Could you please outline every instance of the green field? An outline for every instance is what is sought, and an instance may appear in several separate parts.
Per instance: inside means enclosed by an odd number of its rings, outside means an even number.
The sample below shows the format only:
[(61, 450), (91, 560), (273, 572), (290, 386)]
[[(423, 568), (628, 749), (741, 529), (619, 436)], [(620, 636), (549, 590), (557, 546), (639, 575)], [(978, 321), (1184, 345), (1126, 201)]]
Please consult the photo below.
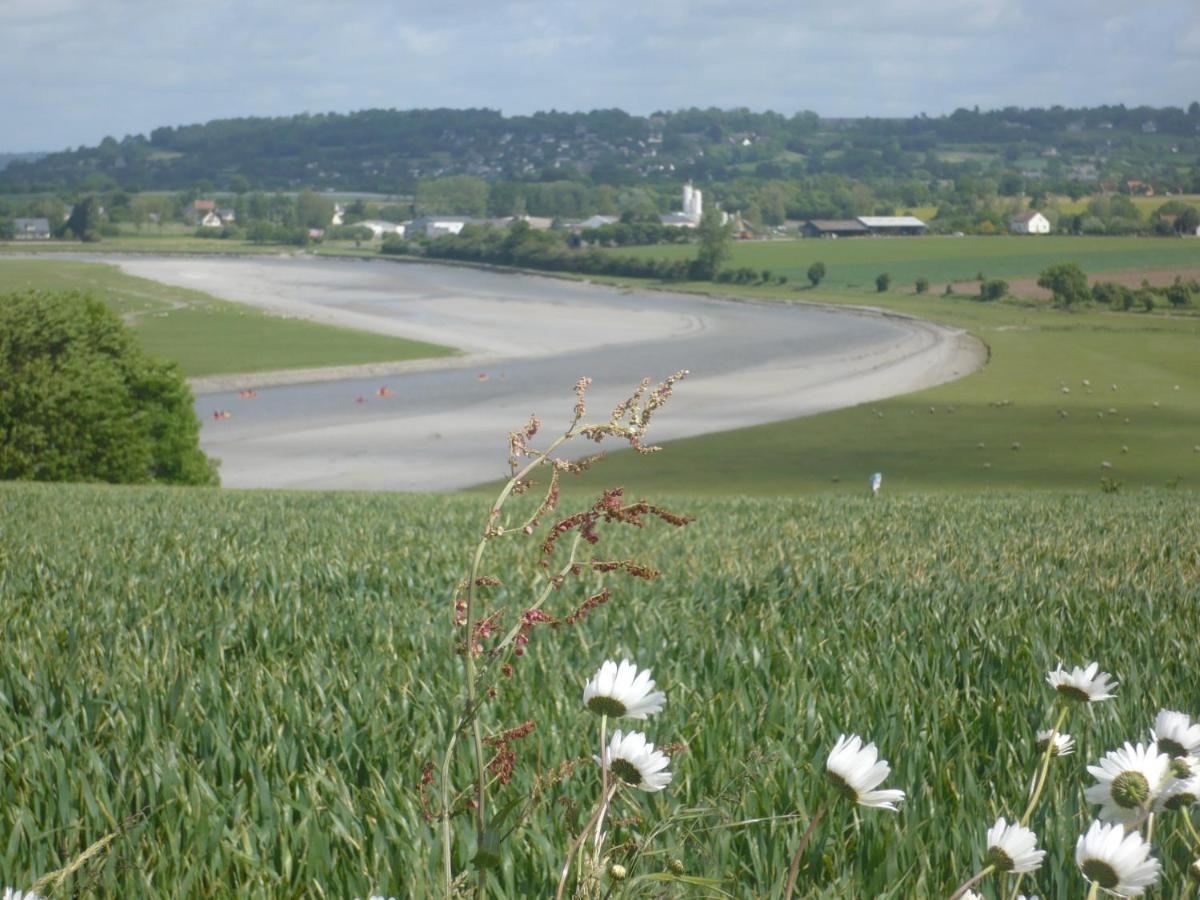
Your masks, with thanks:
[[(1084, 766), (1121, 741), (1141, 739), (1160, 705), (1197, 714), (1194, 635), (1200, 627), (1200, 509), (1190, 496), (1159, 491), (1131, 496), (991, 496), (680, 501), (672, 506), (698, 519), (682, 532), (657, 525), (617, 535), (601, 528), (600, 557), (636, 556), (663, 571), (659, 581), (610, 580), (616, 596), (578, 627), (539, 631), (484, 718), (488, 733), (533, 718), (537, 730), (519, 746), (518, 775), (498, 800), (528, 792), (533, 771), (591, 753), (596, 725), (580, 708), (582, 684), (605, 656), (627, 654), (653, 672), (669, 696), (665, 712), (641, 725), (657, 743), (684, 741), (669, 790), (620, 802), (613, 845), (646, 839), (655, 824), (694, 809), (627, 863), (631, 896), (647, 895), (636, 879), (679, 857), (690, 874), (717, 879), (730, 897), (777, 896), (788, 857), (821, 795), (820, 766), (840, 731), (858, 731), (877, 743), (894, 770), (887, 783), (909, 794), (900, 814), (837, 807), (805, 855), (799, 897), (944, 897), (980, 864), (984, 831), (997, 815), (1018, 816), (1034, 764), (1030, 741), (1050, 715), (1049, 668), (1095, 659), (1122, 681), (1116, 699), (1068, 720), (1080, 748), (1056, 766), (1044, 810), (1033, 819), (1049, 862), (1023, 889), (1054, 898), (1083, 896), (1071, 851), (1092, 812), (1083, 804)], [(64, 864), (138, 811), (145, 815), (61, 890), (61, 896), (430, 896), (437, 876), (436, 834), (420, 815), (417, 776), (445, 740), (461, 662), (450, 652), (448, 596), (487, 508), (472, 498), (435, 498), (0, 485), (0, 599), (5, 655), (0, 678), (0, 879), (23, 886)], [(544, 896), (572, 834), (560, 796), (586, 809), (598, 790), (597, 773), (587, 765), (552, 790), (511, 842), (493, 896)], [(489, 602), (520, 610), (535, 569), (537, 535), (524, 544), (503, 541), (487, 572), (506, 578)], [(1180, 844), (1177, 824), (1164, 816), (1154, 833), (1172, 898), (1193, 855)], [(597, 586), (591, 574), (550, 601), (561, 616)], [(663, 896), (720, 896), (662, 884)]]
[(29, 287), (44, 289), (75, 289), (92, 293), (125, 318), (148, 353), (178, 361), (187, 376), (196, 376), (397, 361), (454, 354), (453, 349), (422, 342), (282, 318), (244, 305), (219, 300), (207, 294), (126, 275), (117, 266), (58, 260), (0, 259), (0, 294)]
[[(787, 276), (793, 287), (808, 286), (806, 273), (810, 265), (820, 260), (827, 266), (827, 276), (820, 289), (874, 289), (876, 275), (890, 273), (894, 291), (911, 291), (916, 278), (923, 276), (935, 283), (973, 280), (981, 272), (988, 278), (1035, 278), (1046, 267), (1061, 262), (1076, 262), (1089, 274), (1109, 272), (1200, 267), (1200, 240), (1189, 239), (1050, 236), (977, 237), (867, 238), (828, 240), (753, 241), (737, 243), (730, 267), (746, 266)], [(662, 245), (647, 247), (615, 249), (609, 252), (659, 258), (691, 258), (696, 253), (694, 245)]]
[[(1200, 325), (1194, 308), (1173, 314), (1118, 313), (1099, 308), (1068, 312), (1029, 302), (982, 303), (966, 296), (914, 295), (910, 288), (881, 294), (871, 289), (727, 286), (693, 282), (682, 289), (786, 301), (799, 300), (875, 307), (959, 327), (981, 339), (989, 349), (988, 365), (973, 375), (926, 391), (817, 416), (670, 442), (671, 454), (642, 460), (617, 452), (610, 463), (610, 476), (641, 491), (650, 487), (697, 494), (770, 496), (812, 491), (859, 493), (871, 472), (884, 471), (886, 485), (893, 490), (942, 491), (1034, 488), (1096, 490), (1102, 477), (1123, 488), (1172, 485), (1193, 489), (1200, 487)], [(1041, 239), (916, 239), (737, 243), (730, 265), (782, 270), (779, 257), (807, 246), (846, 254), (847, 265), (867, 273), (882, 265), (880, 253), (905, 258), (936, 255), (938, 248), (964, 248), (978, 255), (955, 264), (974, 268), (983, 252), (1003, 252), (993, 269), (1030, 265), (1020, 248), (1042, 246)], [(1148, 259), (1159, 253), (1200, 254), (1200, 241), (1049, 238), (1055, 244), (1079, 245), (1095, 254), (1104, 246), (1125, 246), (1129, 258)], [(687, 382), (682, 383), (673, 402), (686, 403)], [(824, 252), (832, 282), (837, 269)], [(691, 368), (703, 372), (702, 359)]]

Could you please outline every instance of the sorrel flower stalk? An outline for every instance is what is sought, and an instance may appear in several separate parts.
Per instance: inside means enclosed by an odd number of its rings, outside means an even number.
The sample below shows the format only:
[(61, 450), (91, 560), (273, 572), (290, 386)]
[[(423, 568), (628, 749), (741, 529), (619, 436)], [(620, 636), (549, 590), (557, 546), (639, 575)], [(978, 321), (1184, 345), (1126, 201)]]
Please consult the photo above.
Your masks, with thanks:
[[(651, 390), (649, 379), (644, 380), (629, 398), (618, 404), (607, 420), (585, 424), (587, 377), (577, 381), (574, 417), (566, 430), (543, 451), (529, 446), (541, 423), (533, 416), (525, 427), (509, 435), (510, 475), (490, 509), (464, 581), (454, 595), (455, 626), (463, 628), (460, 647), (464, 661), (463, 709), (452, 729), (441, 763), (441, 826), (444, 896), (451, 897), (454, 891), (451, 769), (460, 734), (470, 732), (475, 775), (471, 805), (474, 810), (477, 849), (483, 850), (488, 837), (488, 796), (489, 776), (480, 708), (489, 691), (484, 678), (496, 668), (496, 661), (519, 652), (534, 622), (523, 618), (487, 650), (491, 664), (482, 666), (477, 658), (484, 654), (484, 640), (499, 632), (499, 614), (481, 615), (477, 588), (496, 581), (482, 576), (482, 562), (491, 541), (510, 534), (533, 535), (541, 516), (555, 509), (560, 475), (581, 472), (591, 461), (572, 462), (553, 455), (562, 445), (580, 436), (598, 443), (608, 437), (623, 439), (642, 454), (658, 450), (643, 443), (651, 418), (671, 395), (674, 385), (688, 373), (682, 370)], [(526, 615), (536, 611), (569, 574), (576, 571), (575, 552), (581, 540), (595, 543), (593, 528), (598, 520), (635, 521), (639, 515), (651, 514), (677, 525), (687, 521), (645, 504), (623, 507), (619, 491), (606, 494), (606, 506), (556, 524), (544, 547), (547, 558), (560, 535), (578, 528), (568, 564), (551, 580)], [(510, 528), (502, 519), (505, 502), (531, 487), (530, 474), (547, 466), (551, 475), (544, 499), (535, 512), (521, 524)], [(486, 874), (481, 865), (476, 894), (483, 897)], [(581, 619), (592, 600), (603, 602), (605, 594), (590, 599), (577, 613)], [(631, 564), (625, 568), (632, 574), (642, 574), (645, 570), (635, 571)]]

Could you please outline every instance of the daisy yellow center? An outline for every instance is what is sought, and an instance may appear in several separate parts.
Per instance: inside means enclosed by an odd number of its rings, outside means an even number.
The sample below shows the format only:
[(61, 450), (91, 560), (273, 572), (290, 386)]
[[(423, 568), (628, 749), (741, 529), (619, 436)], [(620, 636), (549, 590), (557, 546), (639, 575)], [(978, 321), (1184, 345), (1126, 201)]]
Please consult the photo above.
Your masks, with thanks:
[(605, 715), (611, 717), (618, 718), (623, 716), (627, 713), (627, 708), (621, 701), (609, 696), (598, 695), (591, 698), (587, 704), (588, 709), (598, 715)]
[(1157, 742), (1157, 746), (1160, 751), (1174, 758), (1182, 757), (1186, 756), (1186, 750), (1181, 744), (1174, 740), (1169, 738), (1158, 738)]
[(1113, 867), (1105, 861), (1098, 859), (1086, 859), (1082, 866), (1082, 871), (1088, 880), (1098, 883), (1102, 888), (1107, 889), (1115, 887), (1119, 882), (1119, 876)]
[(1148, 781), (1142, 773), (1131, 771), (1121, 772), (1113, 781), (1110, 792), (1115, 803), (1124, 808), (1135, 808), (1144, 803), (1149, 796), (1150, 791)]
[(990, 865), (994, 866), (997, 871), (1004, 872), (1012, 870), (1014, 866), (1013, 860), (1000, 847), (994, 846), (989, 848), (986, 862)]
[(1058, 692), (1066, 698), (1070, 700), (1081, 702), (1088, 702), (1091, 698), (1090, 694), (1086, 691), (1073, 685), (1065, 684), (1061, 684), (1057, 686)]
[(828, 776), (837, 790), (845, 797), (853, 802), (858, 802), (859, 798), (859, 794), (842, 776), (835, 772), (831, 771), (827, 771)]
[(635, 786), (641, 783), (642, 779), (641, 773), (635, 765), (622, 758), (613, 758), (610, 764), (612, 772), (619, 778), (628, 785)]

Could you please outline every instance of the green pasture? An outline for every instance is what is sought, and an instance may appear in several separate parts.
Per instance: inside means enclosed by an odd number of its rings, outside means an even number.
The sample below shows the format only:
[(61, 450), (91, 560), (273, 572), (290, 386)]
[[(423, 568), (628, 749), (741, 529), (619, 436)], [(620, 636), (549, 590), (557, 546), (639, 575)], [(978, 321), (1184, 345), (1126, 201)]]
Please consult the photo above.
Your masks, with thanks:
[[(613, 455), (607, 475), (640, 491), (652, 488), (710, 495), (751, 494), (765, 496), (803, 492), (862, 493), (872, 472), (883, 471), (885, 491), (934, 491), (1034, 489), (1098, 490), (1102, 477), (1120, 489), (1170, 485), (1194, 490), (1200, 487), (1200, 317), (1111, 312), (1098, 309), (1070, 312), (1030, 304), (984, 303), (968, 298), (817, 291), (811, 295), (830, 303), (869, 305), (958, 327), (984, 341), (990, 354), (987, 364), (974, 374), (925, 391), (820, 415), (669, 442), (670, 453), (642, 459), (622, 451)], [(786, 300), (786, 290), (741, 288), (741, 293)], [(679, 386), (671, 403), (687, 403), (687, 381)]]
[[(808, 286), (807, 270), (814, 262), (823, 262), (828, 270), (820, 289), (874, 289), (876, 275), (890, 273), (893, 290), (910, 292), (917, 277), (924, 277), (936, 284), (974, 280), (980, 272), (987, 278), (1034, 278), (1049, 265), (1074, 261), (1090, 274), (1170, 268), (1200, 268), (1200, 239), (1046, 236), (953, 237), (818, 239), (737, 242), (727, 266), (752, 268), (786, 276), (793, 287)], [(665, 245), (615, 249), (609, 252), (657, 258), (692, 258), (697, 250), (692, 245)]]
[(178, 361), (186, 375), (195, 376), (394, 361), (453, 354), (453, 349), (431, 344), (280, 317), (243, 305), (220, 300), (206, 294), (127, 275), (112, 265), (59, 260), (0, 259), (0, 294), (25, 288), (74, 289), (93, 293), (125, 318), (149, 353)]
[[(908, 793), (900, 814), (835, 805), (803, 859), (798, 897), (943, 897), (982, 864), (985, 831), (998, 816), (1019, 817), (1035, 762), (1032, 737), (1053, 715), (1046, 671), (1095, 659), (1121, 681), (1116, 699), (1072, 714), (1066, 725), (1079, 750), (1055, 764), (1046, 800), (1032, 823), (1049, 858), (1022, 890), (1056, 898), (1083, 896), (1072, 848), (1094, 813), (1082, 799), (1086, 765), (1125, 740), (1142, 740), (1160, 706), (1197, 714), (1194, 636), (1200, 627), (1200, 509), (1190, 495), (1165, 492), (879, 498), (678, 500), (666, 504), (697, 519), (689, 528), (605, 526), (582, 558), (638, 558), (663, 572), (655, 582), (609, 576), (613, 598), (576, 627), (540, 628), (482, 716), (486, 735), (532, 719), (536, 730), (519, 744), (514, 783), (496, 789), (494, 808), (530, 794), (533, 775), (578, 758), (576, 774), (549, 787), (504, 848), (491, 896), (547, 897), (566, 848), (600, 789), (590, 758), (599, 726), (580, 706), (583, 683), (605, 658), (627, 655), (652, 671), (669, 698), (663, 714), (638, 724), (656, 744), (683, 743), (668, 791), (619, 796), (610, 843), (631, 877), (608, 896), (645, 896), (672, 857), (717, 889), (658, 882), (661, 897), (778, 897), (791, 852), (826, 790), (821, 766), (840, 732), (857, 732), (876, 743), (894, 770), (885, 785)], [(487, 513), (481, 498), (245, 492), (0, 484), (0, 629), (5, 645), (0, 701), (0, 883), (27, 886), (107, 835), (119, 834), (54, 896), (431, 897), (438, 877), (437, 831), (422, 818), (418, 785), (423, 765), (440, 754), (458, 703), (461, 661), (452, 650), (450, 594)], [(500, 541), (482, 569), (504, 583), (488, 592), (485, 610), (523, 610), (541, 578), (537, 535)], [(1153, 834), (1168, 888), (1147, 897), (1177, 897), (1195, 852), (1183, 845), (1178, 818), (1162, 815)], [(547, 610), (562, 617), (598, 589), (601, 575), (585, 574), (552, 595)], [(456, 824), (458, 867), (473, 853), (465, 816)], [(456, 786), (470, 779), (466, 752), (452, 774)]]

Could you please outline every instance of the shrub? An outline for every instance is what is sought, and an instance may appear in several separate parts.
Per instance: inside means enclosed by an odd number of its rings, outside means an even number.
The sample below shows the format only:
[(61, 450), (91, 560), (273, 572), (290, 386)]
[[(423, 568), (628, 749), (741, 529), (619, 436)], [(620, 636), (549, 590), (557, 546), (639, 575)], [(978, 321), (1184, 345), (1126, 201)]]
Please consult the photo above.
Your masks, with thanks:
[(1114, 310), (1123, 310), (1127, 311), (1133, 308), (1135, 301), (1135, 294), (1129, 287), (1113, 282), (1098, 282), (1091, 287), (1092, 298), (1096, 303), (1105, 305)]
[(1074, 263), (1061, 263), (1045, 269), (1040, 275), (1037, 282), (1039, 286), (1051, 291), (1055, 305), (1069, 309), (1072, 305), (1085, 302), (1090, 299), (1091, 295), (1086, 276), (1080, 267)]
[(806, 274), (811, 284), (814, 289), (823, 280), (826, 275), (826, 268), (823, 262), (814, 262), (808, 269)]
[(888, 291), (892, 279), (888, 273), (883, 273), (878, 275), (875, 280), (877, 292), (884, 292)]
[(199, 424), (194, 413), (192, 395), (176, 364), (148, 358), (116, 315), (99, 302), (76, 292), (24, 291), (0, 297), (0, 479), (55, 481), (161, 482), (183, 484), (216, 484), (215, 468), (199, 448)]
[(928, 292), (930, 285), (929, 280), (923, 276), (922, 277), (918, 277), (914, 283), (915, 292), (919, 294), (923, 294)]
[(989, 279), (980, 284), (980, 299), (984, 301), (992, 301), (999, 300), (1008, 293), (1008, 285), (1006, 281), (999, 279)]

